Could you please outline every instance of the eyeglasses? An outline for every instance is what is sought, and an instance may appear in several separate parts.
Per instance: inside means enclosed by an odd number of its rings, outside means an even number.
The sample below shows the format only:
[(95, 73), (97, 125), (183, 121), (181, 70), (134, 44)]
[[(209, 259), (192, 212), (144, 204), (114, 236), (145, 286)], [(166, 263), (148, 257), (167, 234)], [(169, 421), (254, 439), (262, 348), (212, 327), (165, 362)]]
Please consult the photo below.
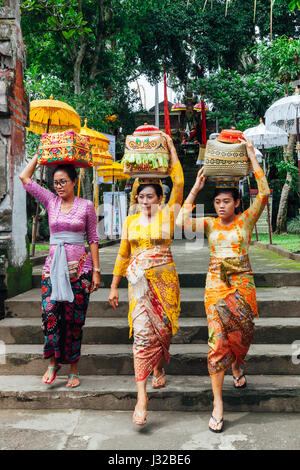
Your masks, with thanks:
[(54, 181), (53, 183), (54, 187), (63, 187), (71, 180), (65, 180), (63, 179), (59, 181)]

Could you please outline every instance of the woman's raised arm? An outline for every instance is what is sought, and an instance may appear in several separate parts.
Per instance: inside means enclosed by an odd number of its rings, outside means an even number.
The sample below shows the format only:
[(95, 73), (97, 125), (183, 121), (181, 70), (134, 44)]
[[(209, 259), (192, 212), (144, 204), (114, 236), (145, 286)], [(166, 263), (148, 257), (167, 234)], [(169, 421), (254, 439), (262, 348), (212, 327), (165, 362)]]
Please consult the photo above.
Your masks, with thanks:
[(198, 193), (198, 192), (202, 190), (205, 184), (207, 178), (203, 176), (203, 166), (198, 172), (195, 183), (191, 190), (180, 211), (176, 220), (176, 225), (194, 232), (204, 232), (204, 218), (195, 218), (189, 216), (192, 211), (194, 206), (193, 204)]
[(32, 176), (34, 172), (37, 165), (38, 156), (37, 155), (32, 158), (20, 174), (19, 177), (23, 184), (25, 184), (25, 185), (29, 183)]

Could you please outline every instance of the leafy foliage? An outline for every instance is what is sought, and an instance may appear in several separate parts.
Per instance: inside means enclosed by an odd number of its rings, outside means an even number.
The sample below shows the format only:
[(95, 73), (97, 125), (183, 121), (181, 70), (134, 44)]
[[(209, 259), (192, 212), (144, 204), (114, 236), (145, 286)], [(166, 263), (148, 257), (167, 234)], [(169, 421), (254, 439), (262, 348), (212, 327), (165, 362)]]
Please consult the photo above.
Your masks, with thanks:
[(299, 75), (300, 65), (300, 40), (298, 39), (288, 38), (287, 36), (283, 36), (270, 43), (262, 43), (257, 46), (258, 54), (258, 58), (261, 70), (268, 73), (280, 82), (285, 83), (287, 92), (289, 91), (288, 86), (291, 81), (297, 79)]
[(300, 215), (293, 219), (289, 220), (287, 224), (287, 229), (289, 233), (294, 234), (300, 234)]
[(234, 71), (228, 71), (222, 70), (212, 74), (209, 77), (200, 79), (193, 83), (192, 87), (195, 93), (203, 95), (211, 104), (213, 110), (207, 114), (208, 121), (214, 121), (218, 118), (220, 128), (227, 128), (233, 126), (243, 131), (248, 128), (258, 124), (259, 118), (264, 116), (265, 111), (272, 103), (276, 99), (282, 96), (283, 90), (283, 86), (278, 83), (265, 73), (256, 72), (242, 75)]

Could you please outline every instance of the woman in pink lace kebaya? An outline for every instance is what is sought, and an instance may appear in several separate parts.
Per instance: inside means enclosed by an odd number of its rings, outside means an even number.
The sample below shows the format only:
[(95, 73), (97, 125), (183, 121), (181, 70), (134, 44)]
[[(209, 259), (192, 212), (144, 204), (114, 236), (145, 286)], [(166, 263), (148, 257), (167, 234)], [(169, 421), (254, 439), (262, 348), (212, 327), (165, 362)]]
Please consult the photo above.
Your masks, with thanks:
[[(100, 284), (100, 273), (98, 248), (97, 219), (94, 207), (91, 201), (75, 197), (74, 193), (77, 177), (75, 169), (70, 165), (59, 165), (53, 172), (53, 182), (56, 195), (31, 179), (37, 164), (37, 157), (33, 157), (20, 175), (25, 190), (47, 208), (50, 233), (50, 251), (43, 268), (42, 279), (42, 319), (45, 338), (43, 353), (45, 359), (50, 358), (50, 364), (42, 379), (44, 383), (49, 384), (53, 383), (61, 364), (70, 364), (70, 371), (66, 387), (75, 387), (79, 385), (78, 362), (80, 358), (82, 335), (82, 328), (85, 322), (86, 312), (88, 306), (90, 293), (98, 289)], [(86, 253), (84, 242), (84, 234), (90, 247), (90, 254)]]

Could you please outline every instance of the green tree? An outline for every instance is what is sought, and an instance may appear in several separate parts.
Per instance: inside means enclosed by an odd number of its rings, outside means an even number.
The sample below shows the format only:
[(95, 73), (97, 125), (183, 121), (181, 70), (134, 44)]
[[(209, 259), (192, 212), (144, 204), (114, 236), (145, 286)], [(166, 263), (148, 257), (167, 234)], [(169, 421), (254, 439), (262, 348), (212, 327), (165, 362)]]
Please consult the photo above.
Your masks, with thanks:
[[(262, 69), (269, 71), (280, 83), (284, 83), (287, 96), (291, 90), (290, 85), (291, 81), (295, 80), (300, 78), (300, 69), (299, 65), (300, 59), (300, 39), (296, 40), (284, 36), (269, 44), (261, 44), (258, 48), (259, 55)], [(283, 160), (280, 164), (279, 169), (281, 173), (285, 172), (285, 181), (282, 188), (276, 224), (276, 233), (286, 232), (287, 218), (287, 208), (289, 197), (291, 190), (296, 190), (297, 184), (293, 175), (298, 174), (298, 170), (295, 164), (294, 155), (295, 135), (289, 135), (289, 143), (283, 154)]]

